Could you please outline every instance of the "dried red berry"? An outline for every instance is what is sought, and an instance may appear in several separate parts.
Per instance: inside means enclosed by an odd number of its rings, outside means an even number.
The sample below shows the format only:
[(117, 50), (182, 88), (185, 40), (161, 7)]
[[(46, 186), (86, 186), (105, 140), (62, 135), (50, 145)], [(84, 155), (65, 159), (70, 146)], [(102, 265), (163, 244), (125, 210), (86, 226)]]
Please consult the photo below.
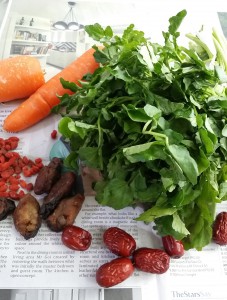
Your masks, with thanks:
[(140, 248), (136, 250), (133, 254), (133, 260), (136, 268), (145, 272), (160, 274), (164, 273), (169, 269), (170, 259), (169, 255), (164, 251), (160, 249), (146, 248), (145, 246), (144, 248)]
[(64, 245), (73, 250), (85, 251), (86, 250), (90, 247), (92, 239), (92, 237), (90, 233), (86, 230), (77, 226), (73, 225), (68, 225), (63, 229), (61, 238)]
[(28, 183), (26, 186), (26, 190), (31, 191), (33, 190), (33, 184), (32, 183)]
[(38, 173), (43, 165), (42, 164), (42, 159), (40, 158), (35, 159), (34, 161), (25, 156), (22, 157), (19, 153), (13, 150), (17, 148), (19, 142), (19, 138), (13, 136), (7, 139), (0, 138), (0, 181), (5, 183), (1, 185), (0, 193), (1, 191), (1, 197), (9, 197), (10, 194), (16, 201), (25, 193), (23, 192), (20, 193), (20, 187), (27, 190), (31, 191), (33, 189), (33, 185), (26, 182), (22, 183), (19, 182), (20, 174), (23, 174), (24, 177), (29, 177)]
[(57, 130), (53, 130), (51, 133), (51, 137), (52, 139), (56, 139), (57, 137)]
[(104, 232), (103, 236), (103, 240), (105, 244), (111, 252), (117, 255), (125, 257), (130, 256), (136, 248), (136, 242), (134, 238), (129, 234), (125, 231), (117, 227), (110, 227)]
[(182, 242), (178, 240), (176, 240), (173, 236), (167, 235), (162, 237), (162, 241), (164, 249), (169, 256), (173, 258), (179, 258), (183, 256), (184, 254), (184, 247)]
[(102, 287), (108, 288), (116, 285), (122, 282), (128, 278), (132, 275), (134, 271), (134, 267), (130, 259), (129, 258), (121, 257), (122, 258), (117, 258), (100, 266), (96, 273), (96, 280), (98, 284)]
[(216, 217), (213, 226), (213, 241), (218, 244), (221, 245), (226, 245), (227, 243), (227, 212), (220, 212)]
[(12, 191), (18, 191), (19, 189), (19, 185), (15, 184), (11, 184), (9, 187), (9, 190)]

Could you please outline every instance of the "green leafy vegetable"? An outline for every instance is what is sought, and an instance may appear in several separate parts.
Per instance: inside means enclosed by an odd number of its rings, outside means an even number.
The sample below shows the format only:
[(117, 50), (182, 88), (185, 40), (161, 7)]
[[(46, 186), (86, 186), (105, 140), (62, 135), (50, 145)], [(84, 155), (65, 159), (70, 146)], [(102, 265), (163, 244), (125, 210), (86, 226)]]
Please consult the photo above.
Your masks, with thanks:
[[(62, 118), (59, 123), (59, 130), (72, 149), (65, 161), (66, 165), (76, 168), (78, 157), (89, 166), (101, 170), (104, 180), (95, 184), (96, 198), (101, 205), (107, 205), (117, 209), (140, 204), (144, 205), (144, 212), (136, 219), (146, 222), (154, 222), (157, 232), (161, 235), (170, 234), (183, 241), (186, 249), (194, 248), (201, 250), (211, 239), (216, 203), (226, 200), (227, 192), (227, 125), (226, 121), (227, 97), (223, 79), (217, 71), (221, 69), (225, 75), (224, 60), (220, 66), (220, 56), (197, 37), (188, 36), (194, 44), (188, 47), (178, 45), (179, 27), (187, 12), (183, 10), (171, 18), (168, 32), (163, 32), (164, 45), (153, 43), (145, 37), (144, 33), (135, 29), (133, 25), (128, 26), (121, 36), (115, 36), (110, 26), (102, 28), (100, 24), (89, 25), (84, 28), (94, 40), (102, 43), (105, 48), (101, 49), (94, 45), (95, 51), (94, 55), (100, 66), (94, 73), (85, 76), (80, 88), (76, 88), (75, 84), (62, 80), (62, 85), (74, 91), (72, 95), (65, 94), (60, 98), (61, 102), (53, 111), (62, 113)], [(218, 38), (219, 48), (222, 41)]]

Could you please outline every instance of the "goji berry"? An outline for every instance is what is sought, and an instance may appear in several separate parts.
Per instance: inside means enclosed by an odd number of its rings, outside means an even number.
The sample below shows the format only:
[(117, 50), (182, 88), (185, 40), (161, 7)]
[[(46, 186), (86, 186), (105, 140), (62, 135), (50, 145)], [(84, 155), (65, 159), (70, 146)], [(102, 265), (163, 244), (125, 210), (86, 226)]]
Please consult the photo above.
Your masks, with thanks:
[(26, 187), (26, 190), (31, 191), (33, 190), (33, 184), (32, 183), (28, 183)]
[(35, 164), (37, 164), (42, 163), (42, 159), (40, 158), (36, 158), (35, 160)]
[(21, 167), (17, 165), (17, 166), (14, 167), (14, 170), (15, 174), (20, 174), (22, 172), (22, 168)]
[(29, 158), (28, 160), (27, 156), (23, 156), (22, 160), (24, 162), (22, 163), (28, 164), (29, 162)]
[(11, 150), (11, 145), (7, 143), (7, 145), (6, 143), (4, 147), (7, 151)]
[(8, 152), (3, 148), (0, 149), (0, 154), (3, 155), (4, 155)]
[(9, 185), (9, 190), (12, 191), (18, 191), (19, 187), (19, 185), (14, 184), (10, 184), (12, 185)]
[(1, 172), (7, 170), (9, 167), (10, 166), (8, 162), (4, 162), (6, 163), (0, 164), (0, 170)]
[(14, 200), (19, 200), (20, 199), (19, 194), (14, 191), (9, 191), (9, 193), (8, 193), (10, 198), (12, 198)]
[(39, 163), (37, 163), (36, 166), (40, 169), (44, 167), (43, 163), (41, 162)]
[(11, 149), (12, 150), (16, 149), (18, 145), (18, 142), (16, 141), (10, 141)]
[(8, 186), (5, 184), (3, 185), (1, 185), (0, 188), (0, 192), (6, 192), (8, 190)]
[(19, 142), (19, 138), (15, 136), (12, 136), (7, 139), (10, 141), (15, 141)]
[(38, 173), (40, 169), (39, 168), (38, 166), (34, 165), (31, 167), (32, 174), (34, 175)]
[(53, 130), (51, 133), (51, 137), (52, 139), (56, 139), (57, 135), (57, 130)]
[(25, 193), (23, 190), (20, 190), (18, 194), (20, 199), (24, 197)]
[(22, 159), (23, 158), (19, 158), (18, 161), (18, 166), (22, 167), (21, 168), (25, 166), (25, 164)]
[(7, 169), (2, 172), (1, 173), (1, 177), (4, 178), (8, 178), (12, 175), (14, 174), (14, 169), (13, 168), (9, 168)]
[(21, 181), (21, 173), (25, 177), (29, 177), (38, 173), (43, 166), (42, 159), (38, 157), (34, 160), (30, 159), (26, 156), (21, 156), (18, 152), (14, 151), (17, 147), (19, 142), (19, 137), (12, 136), (7, 139), (0, 138), (0, 176), (1, 188), (0, 192), (2, 197), (7, 197), (9, 196), (15, 200), (18, 200), (23, 197), (26, 193), (22, 189), (29, 191), (33, 190), (33, 183), (27, 183), (26, 180)]
[(32, 171), (31, 170), (28, 166), (24, 166), (22, 169), (22, 173), (24, 176), (25, 177), (30, 177), (32, 175)]
[(0, 197), (9, 197), (9, 193), (7, 192), (0, 192)]
[(18, 178), (17, 178), (14, 176), (10, 176), (7, 181), (11, 184), (19, 184), (19, 182)]
[(6, 159), (4, 155), (1, 155), (0, 158), (0, 163), (4, 163)]
[(19, 182), (20, 186), (25, 189), (26, 189), (27, 184), (25, 180), (21, 179)]

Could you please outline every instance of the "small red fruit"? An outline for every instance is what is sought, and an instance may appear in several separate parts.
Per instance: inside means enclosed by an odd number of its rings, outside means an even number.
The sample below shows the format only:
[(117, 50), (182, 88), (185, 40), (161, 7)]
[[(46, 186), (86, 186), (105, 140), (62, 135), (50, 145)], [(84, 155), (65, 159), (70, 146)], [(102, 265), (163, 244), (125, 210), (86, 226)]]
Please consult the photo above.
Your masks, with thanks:
[(92, 237), (90, 233), (84, 229), (74, 225), (67, 225), (62, 232), (62, 234), (61, 238), (64, 245), (73, 250), (85, 251), (86, 250), (90, 247), (92, 239)]
[(51, 137), (52, 139), (56, 139), (57, 137), (57, 130), (53, 130), (51, 133)]
[(167, 235), (162, 237), (162, 241), (164, 249), (169, 256), (173, 258), (179, 258), (183, 256), (184, 254), (184, 247), (182, 242), (178, 240), (176, 240), (173, 236)]
[(114, 286), (122, 282), (128, 278), (132, 275), (134, 271), (134, 267), (130, 259), (128, 258), (121, 257), (119, 258), (113, 259), (113, 260), (102, 265), (99, 268), (96, 272), (96, 280), (98, 284), (102, 287), (107, 288)]
[(164, 273), (169, 269), (170, 259), (169, 255), (164, 251), (160, 249), (156, 249), (143, 247), (144, 248), (138, 248), (133, 254), (133, 259), (135, 267), (140, 270), (146, 272), (160, 274)]
[(104, 232), (103, 236), (103, 240), (108, 249), (113, 253), (120, 256), (127, 257), (131, 255), (136, 248), (136, 242), (134, 238), (129, 234), (125, 231), (117, 227), (110, 227)]
[(221, 245), (226, 245), (227, 243), (227, 212), (220, 212), (216, 217), (213, 226), (213, 241), (218, 244)]

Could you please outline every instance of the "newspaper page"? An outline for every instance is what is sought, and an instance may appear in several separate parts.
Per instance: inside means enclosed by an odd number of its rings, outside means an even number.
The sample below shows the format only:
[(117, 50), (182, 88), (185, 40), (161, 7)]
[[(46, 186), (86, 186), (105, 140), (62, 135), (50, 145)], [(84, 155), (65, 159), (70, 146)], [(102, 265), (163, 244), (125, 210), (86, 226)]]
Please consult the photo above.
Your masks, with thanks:
[[(158, 248), (162, 247), (160, 238), (154, 233), (152, 224), (146, 225), (142, 222), (138, 222), (134, 220), (142, 211), (140, 207), (116, 210), (98, 205), (93, 196), (86, 196), (82, 209), (76, 219), (75, 224), (91, 232), (92, 236), (92, 245), (87, 251), (74, 251), (61, 244), (61, 233), (51, 232), (44, 222), (35, 238), (26, 241), (14, 228), (12, 216), (0, 222), (0, 288), (44, 288), (98, 288), (95, 278), (95, 272), (100, 265), (116, 257), (104, 245), (102, 238), (103, 231), (111, 226), (117, 226), (124, 229), (135, 237), (138, 247), (149, 247)], [(227, 291), (226, 283), (227, 275), (227, 246), (220, 246), (212, 243), (201, 251), (191, 250), (186, 252), (181, 259), (171, 259), (170, 268), (165, 274), (160, 275), (150, 274), (136, 270), (130, 278), (116, 286), (120, 288), (141, 287), (143, 292), (143, 299), (146, 299), (147, 292), (152, 295), (152, 299), (226, 299)], [(5, 138), (16, 135), (20, 140), (17, 150), (22, 154), (32, 158), (40, 157), (48, 163), (50, 151), (56, 141), (50, 138), (51, 131), (57, 128), (59, 118), (55, 115), (51, 115), (30, 128), (15, 134), (3, 132), (2, 126), (4, 119), (9, 112), (17, 106), (17, 101), (0, 105), (0, 138)], [(227, 203), (223, 202), (217, 209), (217, 213), (227, 209)]]

